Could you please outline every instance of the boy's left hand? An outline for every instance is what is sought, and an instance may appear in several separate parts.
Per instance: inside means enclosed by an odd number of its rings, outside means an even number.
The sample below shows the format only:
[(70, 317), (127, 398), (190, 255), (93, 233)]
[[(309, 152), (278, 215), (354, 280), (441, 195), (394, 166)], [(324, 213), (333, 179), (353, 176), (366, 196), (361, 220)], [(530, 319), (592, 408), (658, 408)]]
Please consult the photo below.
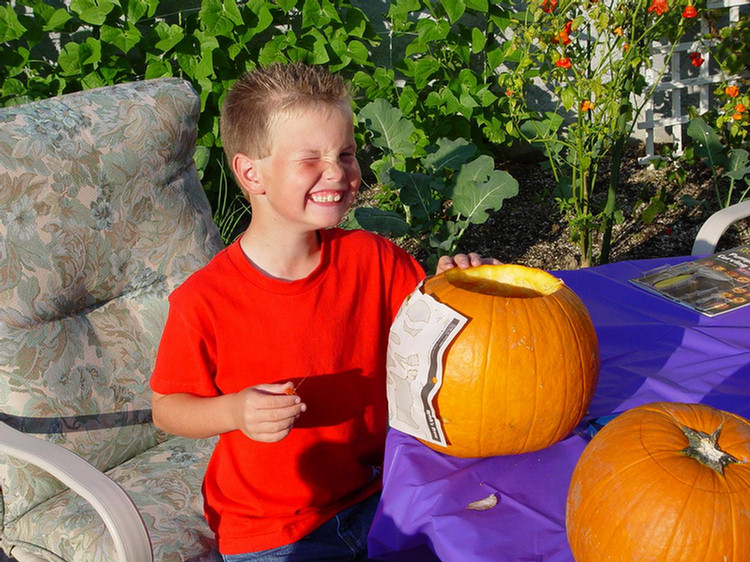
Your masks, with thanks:
[(442, 256), (439, 260), (436, 267), (436, 274), (438, 274), (449, 269), (456, 267), (463, 269), (488, 264), (498, 265), (503, 263), (494, 258), (484, 258), (480, 255), (474, 252), (467, 254), (457, 254), (454, 256)]

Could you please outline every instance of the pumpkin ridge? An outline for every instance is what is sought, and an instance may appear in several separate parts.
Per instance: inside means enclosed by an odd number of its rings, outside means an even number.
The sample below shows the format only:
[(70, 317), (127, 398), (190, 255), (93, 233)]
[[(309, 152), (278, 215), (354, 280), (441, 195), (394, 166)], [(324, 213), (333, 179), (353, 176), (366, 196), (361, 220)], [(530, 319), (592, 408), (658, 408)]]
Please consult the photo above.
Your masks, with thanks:
[[(619, 466), (617, 471), (612, 471), (604, 476), (599, 473), (596, 480), (576, 477), (582, 470), (582, 463), (577, 463), (571, 478), (571, 486), (580, 485), (585, 481), (592, 487), (587, 490), (588, 497), (596, 499), (585, 502), (582, 506), (578, 504), (567, 506), (574, 508), (571, 513), (578, 521), (578, 527), (589, 528), (589, 519), (596, 517), (597, 505), (608, 498), (608, 494), (614, 487), (611, 483), (619, 478), (621, 473), (625, 473), (640, 464), (652, 461), (651, 457), (643, 456), (632, 461), (625, 465)], [(589, 442), (582, 454), (597, 457), (605, 455), (604, 448), (610, 433), (615, 431), (614, 427), (619, 424), (625, 423), (629, 425), (630, 414), (626, 411), (613, 421), (605, 425), (596, 435), (596, 440)], [(631, 448), (638, 445), (638, 443), (626, 443), (625, 445)]]
[(733, 494), (728, 494), (728, 499), (731, 507), (730, 512), (732, 515), (731, 519), (732, 535), (732, 560), (736, 562), (739, 558), (737, 550), (740, 543), (739, 537), (738, 524), (739, 510), (735, 508), (735, 503), (736, 499)]
[[(557, 305), (556, 308), (558, 312), (562, 312), (567, 322), (567, 327), (573, 332), (575, 327), (566, 307), (561, 304), (562, 296), (557, 296), (560, 291), (564, 290), (565, 285), (562, 285), (557, 291), (553, 302)], [(566, 411), (571, 405), (572, 399), (570, 395), (573, 390), (572, 385), (565, 385), (563, 406), (560, 410), (560, 419), (557, 425), (560, 429), (565, 416)], [(584, 414), (581, 410), (584, 406), (579, 399), (576, 399), (574, 404), (576, 414), (576, 418), (580, 421)], [(581, 348), (581, 342), (579, 338), (574, 338), (578, 353), (578, 359), (579, 365), (584, 365), (582, 349)], [(557, 434), (556, 437), (560, 439), (566, 436)], [(577, 393), (576, 398), (580, 397), (581, 393)]]
[[(480, 412), (479, 419), (480, 420), (479, 429), (475, 437), (477, 441), (476, 449), (480, 451), (480, 455), (484, 456), (485, 452), (483, 446), (483, 442), (480, 436), (484, 434), (486, 425), (484, 414), (487, 402), (488, 386), (488, 379), (485, 375), (482, 380), (481, 398), (479, 408)], [(494, 333), (495, 313), (494, 315), (495, 301), (493, 297), (490, 302), (491, 311), (489, 324), (487, 332), (484, 336), (484, 351), (482, 354), (483, 359), (482, 372), (486, 374), (490, 361), (490, 354), (491, 348), (488, 334)]]
[[(740, 523), (739, 519), (740, 515), (740, 510), (734, 508), (737, 498), (733, 496), (730, 496), (730, 504), (732, 507), (732, 527), (733, 549), (733, 554), (734, 560), (739, 560), (739, 554), (738, 550), (741, 544), (740, 535)], [(745, 509), (750, 508), (750, 505), (745, 505)], [(747, 539), (744, 544), (747, 544)]]
[[(684, 500), (681, 507), (679, 515), (676, 519), (675, 527), (679, 527), (679, 523), (683, 518), (689, 509), (689, 505), (692, 497), (695, 492), (701, 490), (695, 487), (701, 476), (696, 472), (693, 486), (688, 486), (689, 494)], [(671, 554), (672, 546), (676, 537), (676, 533), (672, 533), (667, 544), (666, 552)], [(706, 556), (704, 556), (698, 559), (707, 560)], [(708, 548), (709, 544), (705, 544), (706, 548)]]
[[(538, 392), (533, 392), (533, 401), (531, 411), (531, 424), (528, 428), (525, 433), (521, 450), (526, 450), (533, 433), (535, 422), (538, 417), (536, 413), (538, 406)], [(538, 386), (538, 381), (539, 371), (538, 366), (537, 353), (532, 353), (533, 363), (533, 370), (535, 377), (534, 387)], [(523, 307), (522, 309), (526, 317), (526, 321), (527, 325), (531, 324), (531, 316), (530, 307)], [(536, 342), (533, 342), (534, 349), (536, 352)]]
[[(448, 444), (452, 445), (452, 440), (449, 434), (453, 432), (453, 424), (449, 421), (455, 416), (450, 407), (446, 407), (447, 413), (441, 406), (441, 394), (446, 383), (445, 376), (445, 362), (444, 360), (443, 371), (443, 387), (434, 398), (433, 406), (435, 409), (435, 413), (442, 426), (445, 437)], [(440, 281), (445, 288), (441, 289), (442, 294), (437, 295), (431, 291), (430, 296), (446, 306), (451, 306), (448, 302), (451, 298), (451, 293), (461, 290), (444, 278)], [(468, 328), (473, 318), (468, 318), (468, 322), (461, 329), (455, 337), (458, 338), (461, 332)], [(453, 342), (445, 349), (444, 358), (448, 356), (453, 345)], [(445, 414), (449, 414), (449, 420), (447, 424), (444, 418)]]
[[(732, 537), (732, 560), (738, 560), (737, 550), (737, 546), (739, 543), (737, 533), (737, 518), (736, 511), (733, 506), (730, 510), (731, 515)], [(717, 519), (721, 514), (720, 506), (714, 501), (714, 516), (712, 520), (712, 528), (716, 527), (715, 523)], [(703, 558), (706, 559), (711, 545), (710, 540), (706, 547), (706, 553)], [(716, 540), (716, 536), (712, 533), (709, 537), (713, 540)], [(733, 504), (733, 498), (730, 497), (730, 504)]]
[[(627, 521), (625, 518), (619, 518), (615, 524), (611, 526), (611, 532), (606, 540), (607, 541), (602, 541), (603, 551), (607, 552), (609, 549), (609, 544), (619, 536), (620, 529), (622, 529)], [(650, 488), (643, 487), (637, 496), (633, 496), (625, 509), (632, 508), (632, 506), (639, 504), (641, 499), (648, 494)], [(644, 539), (644, 536), (639, 538)]]
[[(504, 353), (503, 358), (505, 363), (503, 371), (506, 375), (503, 379), (502, 392), (501, 392), (503, 404), (503, 410), (506, 414), (506, 420), (510, 402), (509, 391), (510, 378), (507, 374), (510, 370), (512, 362), (510, 353)], [(506, 317), (506, 337), (508, 337), (508, 321)], [(501, 437), (505, 444), (506, 438), (505, 434)], [(496, 301), (495, 304), (500, 309), (500, 303)]]
[[(568, 412), (569, 398), (569, 387), (572, 386), (567, 384), (563, 386), (563, 395), (557, 407), (557, 419), (552, 423), (548, 420), (547, 424), (555, 429), (549, 440), (550, 442), (559, 440), (561, 438), (560, 431), (562, 427), (566, 412)], [(553, 294), (547, 299), (541, 301), (546, 308), (545, 313), (549, 315), (561, 312), (564, 314), (567, 322), (567, 315), (560, 307), (558, 301), (557, 296)], [(551, 334), (554, 326), (554, 348), (558, 348), (558, 343), (565, 340), (563, 332), (559, 322), (555, 322), (552, 326), (548, 327)], [(549, 380), (544, 382), (552, 384)]]
[(598, 506), (603, 501), (608, 499), (608, 495), (615, 488), (610, 484), (619, 478), (621, 473), (625, 473), (640, 464), (650, 461), (650, 457), (643, 457), (632, 462), (620, 468), (619, 472), (613, 472), (605, 479), (601, 479), (595, 482), (592, 488), (586, 492), (591, 497), (597, 499), (596, 503), (590, 500), (583, 504), (587, 511), (580, 513), (581, 505), (577, 506), (575, 511), (580, 512), (576, 516), (578, 523), (577, 527), (584, 528), (590, 528), (590, 522), (601, 517), (597, 512)]
[[(738, 525), (737, 516), (738, 511), (734, 505), (736, 499), (733, 494), (727, 496), (731, 507), (729, 511), (731, 516), (732, 552), (732, 557), (730, 560), (736, 561), (740, 559), (737, 552), (737, 548), (741, 541), (739, 540), (737, 527)], [(712, 522), (712, 528), (716, 527), (715, 523), (717, 517), (722, 515), (720, 507), (717, 502), (713, 502), (714, 512), (714, 516)], [(706, 546), (706, 555), (702, 558), (706, 560), (711, 544), (710, 540)], [(709, 536), (712, 541), (715, 537), (713, 533)]]

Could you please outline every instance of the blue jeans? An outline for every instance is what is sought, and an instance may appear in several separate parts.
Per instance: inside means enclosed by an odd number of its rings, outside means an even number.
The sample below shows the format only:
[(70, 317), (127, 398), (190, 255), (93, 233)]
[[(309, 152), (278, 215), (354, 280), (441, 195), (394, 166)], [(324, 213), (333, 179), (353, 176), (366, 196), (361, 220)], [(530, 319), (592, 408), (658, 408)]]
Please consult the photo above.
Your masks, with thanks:
[(381, 494), (376, 494), (340, 512), (320, 527), (295, 543), (268, 550), (244, 554), (230, 555), (222, 555), (224, 562), (367, 562), (367, 538)]

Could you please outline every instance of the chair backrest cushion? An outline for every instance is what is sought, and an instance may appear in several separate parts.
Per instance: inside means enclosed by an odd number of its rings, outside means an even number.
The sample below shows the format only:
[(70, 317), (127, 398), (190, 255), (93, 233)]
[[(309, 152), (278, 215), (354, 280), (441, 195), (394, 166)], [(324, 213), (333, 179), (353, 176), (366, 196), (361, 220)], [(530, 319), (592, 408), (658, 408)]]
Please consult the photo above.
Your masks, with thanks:
[[(68, 447), (104, 472), (167, 438), (149, 423), (150, 394), (147, 386), (167, 310), (167, 295), (222, 247), (193, 162), (200, 99), (186, 81), (171, 78), (132, 83), (86, 91), (0, 110), (0, 413), (7, 423)], [(4, 498), (6, 522), (61, 490), (59, 482), (19, 461), (0, 457), (0, 484)]]

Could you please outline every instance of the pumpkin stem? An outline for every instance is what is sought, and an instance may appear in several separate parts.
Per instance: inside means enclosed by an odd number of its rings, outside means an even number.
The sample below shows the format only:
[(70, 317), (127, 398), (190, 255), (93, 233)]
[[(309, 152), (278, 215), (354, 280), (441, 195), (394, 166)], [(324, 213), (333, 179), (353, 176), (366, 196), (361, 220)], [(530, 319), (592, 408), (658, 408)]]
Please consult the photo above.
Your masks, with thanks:
[(740, 462), (738, 459), (725, 452), (719, 447), (718, 442), (722, 427), (717, 428), (711, 435), (704, 432), (692, 429), (681, 424), (680, 428), (688, 439), (688, 446), (680, 452), (698, 461), (722, 475), (724, 474), (724, 468), (730, 464)]

